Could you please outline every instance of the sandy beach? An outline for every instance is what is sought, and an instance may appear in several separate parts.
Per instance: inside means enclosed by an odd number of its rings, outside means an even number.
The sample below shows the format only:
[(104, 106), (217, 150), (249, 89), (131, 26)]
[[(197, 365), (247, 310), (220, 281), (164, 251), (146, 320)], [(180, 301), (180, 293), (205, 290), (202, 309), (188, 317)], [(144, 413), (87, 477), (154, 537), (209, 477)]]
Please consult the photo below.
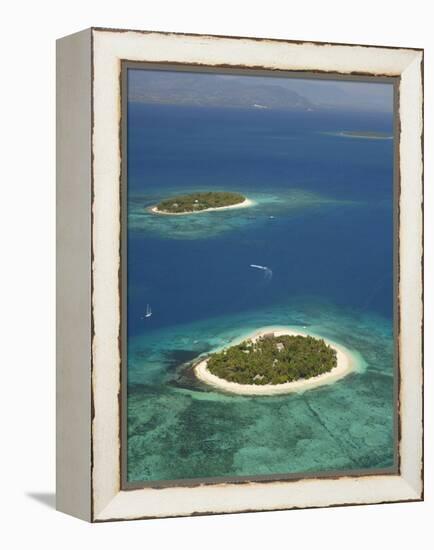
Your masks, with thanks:
[(155, 206), (150, 208), (151, 212), (157, 214), (174, 216), (178, 216), (194, 214), (198, 214), (213, 211), (219, 211), (233, 209), (244, 208), (253, 206), (255, 203), (250, 199), (246, 198), (243, 202), (231, 205), (220, 207), (203, 209), (203, 210), (183, 212), (174, 213), (161, 211)]
[[(260, 385), (241, 384), (227, 381), (212, 374), (207, 368), (207, 359), (203, 360), (193, 367), (196, 377), (204, 383), (226, 392), (242, 395), (268, 395), (283, 394), (297, 392), (301, 392), (324, 385), (330, 384), (339, 380), (351, 372), (355, 369), (355, 359), (347, 349), (342, 346), (323, 338), (326, 343), (336, 351), (337, 355), (337, 366), (329, 372), (307, 379), (301, 379), (296, 381), (273, 385), (272, 384)], [(287, 335), (300, 336), (306, 336), (310, 333), (298, 331), (283, 327), (265, 327), (249, 335), (243, 337), (231, 343), (229, 347), (247, 339), (254, 341), (265, 334), (272, 333), (276, 336)], [(319, 336), (312, 334), (313, 337), (321, 338)]]

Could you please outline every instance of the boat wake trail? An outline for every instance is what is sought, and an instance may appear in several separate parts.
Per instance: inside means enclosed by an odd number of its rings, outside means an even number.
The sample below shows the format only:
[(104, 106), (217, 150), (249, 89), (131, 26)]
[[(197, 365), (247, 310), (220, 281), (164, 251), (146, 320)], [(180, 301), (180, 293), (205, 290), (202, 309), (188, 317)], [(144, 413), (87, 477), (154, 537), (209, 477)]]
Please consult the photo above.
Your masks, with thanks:
[(253, 268), (261, 270), (264, 272), (264, 278), (268, 280), (269, 280), (272, 278), (273, 274), (272, 270), (266, 266), (263, 266), (255, 264), (250, 264), (250, 267)]

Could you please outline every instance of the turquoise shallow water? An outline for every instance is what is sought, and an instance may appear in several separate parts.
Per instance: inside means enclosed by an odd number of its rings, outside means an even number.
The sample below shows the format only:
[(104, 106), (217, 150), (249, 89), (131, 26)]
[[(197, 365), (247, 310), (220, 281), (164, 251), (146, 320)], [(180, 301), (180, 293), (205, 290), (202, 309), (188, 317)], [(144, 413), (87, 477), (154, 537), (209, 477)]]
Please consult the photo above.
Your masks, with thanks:
[[(378, 317), (337, 310), (330, 305), (311, 303), (307, 298), (281, 307), (247, 312), (243, 315), (223, 317), (158, 331), (151, 331), (131, 342), (129, 369), (129, 466), (128, 471), (129, 481), (201, 478), (225, 476), (246, 476), (393, 467), (393, 342), (390, 324)], [(226, 345), (235, 338), (262, 326), (281, 324), (307, 327), (303, 330), (335, 340), (359, 355), (358, 370), (337, 383), (297, 394), (268, 397), (241, 397), (216, 392), (196, 381), (181, 364), (203, 353)]]

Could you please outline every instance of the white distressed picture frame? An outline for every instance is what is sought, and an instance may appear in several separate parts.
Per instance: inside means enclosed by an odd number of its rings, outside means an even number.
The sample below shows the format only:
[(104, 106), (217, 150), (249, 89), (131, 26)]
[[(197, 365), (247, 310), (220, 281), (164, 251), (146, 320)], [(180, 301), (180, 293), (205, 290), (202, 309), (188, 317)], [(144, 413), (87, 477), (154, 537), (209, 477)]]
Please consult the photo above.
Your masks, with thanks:
[[(92, 522), (130, 519), (406, 501), (423, 500), (423, 367), (422, 344), (423, 314), (423, 50), (411, 49), (162, 33), (92, 28), (61, 39), (57, 43), (57, 450), (57, 506), (59, 510)], [(399, 208), (398, 233), (399, 261), (396, 267), (399, 305), (398, 347), (399, 385), (399, 474), (374, 475), (235, 483), (227, 482), (160, 488), (121, 489), (121, 413), (120, 280), (121, 198), (120, 187), (122, 164), (120, 136), (121, 112), (121, 62), (126, 61), (180, 64), (210, 67), (240, 67), (274, 71), (314, 72), (341, 75), (389, 76), (399, 78)]]

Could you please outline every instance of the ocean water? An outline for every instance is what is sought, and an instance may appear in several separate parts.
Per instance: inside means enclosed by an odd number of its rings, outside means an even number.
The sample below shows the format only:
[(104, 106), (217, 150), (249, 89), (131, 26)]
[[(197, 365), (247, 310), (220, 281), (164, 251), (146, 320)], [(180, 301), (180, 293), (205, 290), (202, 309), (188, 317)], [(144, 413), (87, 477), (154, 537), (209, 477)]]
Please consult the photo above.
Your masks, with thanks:
[[(344, 137), (343, 131), (394, 133), (392, 114), (346, 112), (280, 112), (265, 110), (210, 109), (130, 103), (128, 107), (128, 265), (127, 292), (128, 314), (128, 425), (127, 478), (132, 482), (285, 474), (327, 473), (393, 467), (395, 452), (393, 309), (393, 140)], [(201, 384), (193, 378), (188, 362), (256, 329), (268, 325), (294, 326), (337, 341), (358, 355), (356, 371), (334, 384), (297, 394), (263, 397), (248, 397), (223, 394)], [(185, 216), (158, 216), (150, 213), (149, 207), (167, 196), (201, 190), (239, 191), (255, 202), (253, 207)], [(268, 266), (273, 274), (271, 278), (248, 266), (253, 263)], [(142, 317), (149, 302), (154, 315), (146, 320)]]

